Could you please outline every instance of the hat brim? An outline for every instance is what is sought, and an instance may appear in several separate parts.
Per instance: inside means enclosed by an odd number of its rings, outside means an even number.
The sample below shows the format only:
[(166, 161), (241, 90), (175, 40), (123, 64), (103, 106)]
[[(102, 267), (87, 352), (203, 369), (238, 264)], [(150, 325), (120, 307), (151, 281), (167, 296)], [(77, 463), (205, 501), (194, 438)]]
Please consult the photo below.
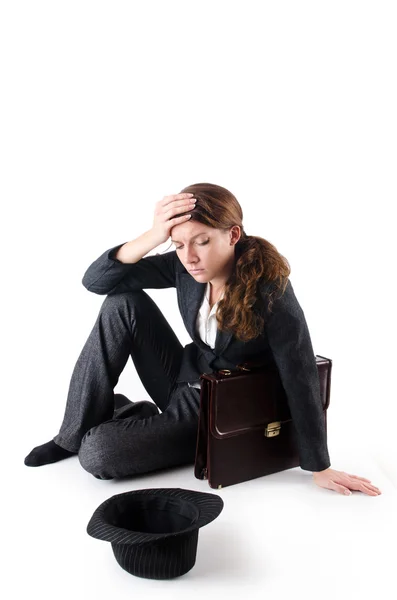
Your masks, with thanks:
[[(104, 501), (94, 512), (87, 526), (87, 533), (95, 538), (117, 544), (129, 544), (140, 545), (186, 534), (202, 527), (214, 520), (222, 511), (224, 504), (222, 498), (215, 494), (179, 488), (147, 488), (119, 494), (113, 496)], [(146, 506), (155, 511), (150, 513), (144, 523), (138, 523), (136, 517), (141, 518)], [(160, 520), (154, 517), (160, 514)], [(132, 528), (125, 527), (126, 523)], [(161, 520), (164, 513), (164, 522)]]

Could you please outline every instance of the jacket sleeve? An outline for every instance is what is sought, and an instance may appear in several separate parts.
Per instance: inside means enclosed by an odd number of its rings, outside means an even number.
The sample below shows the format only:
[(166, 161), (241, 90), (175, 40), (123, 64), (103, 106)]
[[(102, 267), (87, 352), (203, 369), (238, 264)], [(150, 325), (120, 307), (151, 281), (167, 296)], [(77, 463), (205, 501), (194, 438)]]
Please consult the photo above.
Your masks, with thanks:
[(138, 262), (131, 264), (123, 263), (115, 258), (115, 254), (125, 242), (107, 250), (94, 261), (87, 269), (82, 279), (82, 283), (86, 289), (96, 294), (111, 295), (132, 291), (137, 291), (148, 288), (154, 289), (176, 287), (175, 268), (175, 263), (178, 259), (175, 251), (143, 257)]
[(272, 306), (272, 312), (268, 313), (267, 320), (265, 327), (269, 343), (287, 398), (292, 418), (297, 434), (300, 459), (300, 465), (303, 470), (320, 471), (330, 467), (330, 459), (327, 446), (325, 423), (320, 391), (320, 384), (317, 365), (307, 324), (304, 313), (296, 297), (290, 279), (283, 294), (279, 292)]

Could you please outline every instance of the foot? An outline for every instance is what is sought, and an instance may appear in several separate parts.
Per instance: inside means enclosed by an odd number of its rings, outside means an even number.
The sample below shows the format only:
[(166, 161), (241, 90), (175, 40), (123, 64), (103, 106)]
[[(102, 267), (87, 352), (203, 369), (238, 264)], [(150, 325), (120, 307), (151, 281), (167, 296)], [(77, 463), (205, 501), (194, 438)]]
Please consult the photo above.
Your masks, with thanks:
[(53, 440), (52, 440), (42, 445), (35, 447), (26, 457), (24, 460), (24, 464), (28, 466), (40, 466), (42, 465), (56, 462), (77, 454), (77, 452), (72, 452), (65, 449), (56, 444)]

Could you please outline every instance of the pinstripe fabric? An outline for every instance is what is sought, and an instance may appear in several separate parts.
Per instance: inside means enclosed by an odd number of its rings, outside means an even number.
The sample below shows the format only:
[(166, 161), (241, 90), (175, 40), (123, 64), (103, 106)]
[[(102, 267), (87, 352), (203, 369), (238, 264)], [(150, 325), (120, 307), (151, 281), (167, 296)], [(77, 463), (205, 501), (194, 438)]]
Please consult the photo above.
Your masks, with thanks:
[(168, 579), (180, 576), (192, 569), (196, 561), (199, 529), (184, 535), (179, 536), (175, 538), (168, 538), (166, 541), (154, 543), (147, 546), (139, 546), (135, 547), (128, 544), (112, 544), (113, 553), (117, 561), (123, 569), (132, 574), (139, 577), (155, 579)]
[(178, 488), (148, 488), (120, 494), (108, 498), (96, 509), (87, 526), (87, 533), (95, 538), (111, 542), (114, 555), (121, 567), (132, 574), (141, 577), (157, 579), (167, 579), (182, 575), (195, 566), (199, 529), (214, 520), (223, 509), (223, 501), (220, 496), (210, 493)]
[[(53, 440), (63, 448), (77, 452), (81, 466), (98, 479), (121, 478), (195, 462), (200, 390), (188, 387), (187, 383), (176, 383), (183, 351), (183, 347), (157, 305), (145, 291), (106, 297), (101, 307), (98, 317), (73, 370), (63, 422), (59, 432)], [(139, 377), (151, 400), (139, 408), (139, 403), (115, 410), (114, 388), (127, 361), (131, 356)]]

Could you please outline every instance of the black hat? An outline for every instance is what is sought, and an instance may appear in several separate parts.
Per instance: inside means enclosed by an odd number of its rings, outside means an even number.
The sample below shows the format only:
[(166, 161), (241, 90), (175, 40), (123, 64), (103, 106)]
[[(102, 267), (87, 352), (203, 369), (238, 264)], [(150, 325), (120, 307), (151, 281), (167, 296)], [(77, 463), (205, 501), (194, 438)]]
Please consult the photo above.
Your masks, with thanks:
[(194, 566), (196, 559), (199, 529), (217, 518), (224, 506), (222, 498), (216, 494), (179, 488), (145, 488), (115, 495), (104, 501), (94, 512), (87, 526), (87, 533), (95, 538), (111, 542), (115, 558), (123, 569), (136, 576), (155, 579), (168, 579), (185, 574)]

